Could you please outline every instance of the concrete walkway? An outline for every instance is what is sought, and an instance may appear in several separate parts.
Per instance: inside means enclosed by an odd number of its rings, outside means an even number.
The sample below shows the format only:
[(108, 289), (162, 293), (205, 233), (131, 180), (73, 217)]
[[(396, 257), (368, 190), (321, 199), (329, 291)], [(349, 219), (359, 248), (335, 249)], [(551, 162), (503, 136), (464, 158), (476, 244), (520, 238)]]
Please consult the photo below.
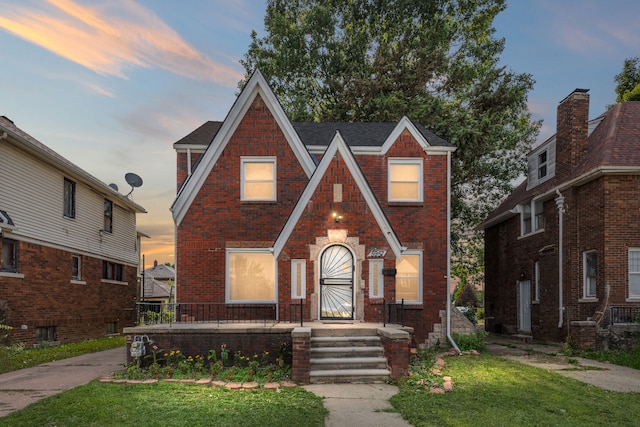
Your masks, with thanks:
[(122, 369), (126, 361), (126, 351), (123, 347), (75, 357), (48, 363), (7, 373), (0, 375), (0, 417), (21, 409), (41, 399), (87, 383), (96, 378), (101, 377)]
[(304, 386), (304, 389), (324, 398), (324, 406), (330, 412), (325, 421), (325, 427), (343, 427), (348, 425), (374, 427), (407, 427), (412, 425), (405, 421), (399, 413), (385, 411), (393, 408), (388, 399), (398, 393), (398, 387), (386, 384), (313, 384)]
[(552, 371), (560, 375), (567, 377), (611, 391), (640, 393), (640, 370), (578, 357), (569, 357), (562, 354), (562, 344), (550, 343), (545, 344), (527, 343), (505, 336), (491, 334), (486, 340), (486, 348), (490, 353), (502, 356), (529, 365)]

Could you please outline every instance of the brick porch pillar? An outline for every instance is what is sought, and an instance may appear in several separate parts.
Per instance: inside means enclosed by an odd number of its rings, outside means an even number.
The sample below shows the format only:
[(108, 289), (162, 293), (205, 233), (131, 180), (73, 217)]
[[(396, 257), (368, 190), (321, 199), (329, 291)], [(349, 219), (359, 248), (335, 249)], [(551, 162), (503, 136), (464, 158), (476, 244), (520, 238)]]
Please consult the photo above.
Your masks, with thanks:
[(397, 379), (402, 377), (408, 373), (410, 358), (410, 349), (411, 334), (403, 330), (392, 328), (379, 328), (378, 331), (390, 369), (392, 379)]
[(308, 384), (310, 380), (310, 348), (311, 328), (299, 327), (301, 328), (296, 328), (291, 332), (292, 340), (292, 379), (303, 384)]

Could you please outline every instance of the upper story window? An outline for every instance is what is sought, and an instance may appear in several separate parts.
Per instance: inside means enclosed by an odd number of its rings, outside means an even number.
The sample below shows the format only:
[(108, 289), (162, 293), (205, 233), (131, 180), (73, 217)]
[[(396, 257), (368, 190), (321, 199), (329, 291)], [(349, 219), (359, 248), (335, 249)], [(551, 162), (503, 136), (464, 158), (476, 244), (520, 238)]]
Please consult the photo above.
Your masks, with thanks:
[(75, 218), (75, 195), (76, 183), (64, 177), (64, 200), (63, 213), (64, 217), (71, 218)]
[(529, 156), (528, 161), (527, 189), (530, 189), (546, 181), (555, 175), (555, 166), (556, 144), (554, 139), (537, 149)]
[(1, 258), (0, 271), (14, 273), (18, 272), (18, 242), (15, 240), (6, 238), (2, 238), (2, 254)]
[(547, 157), (548, 153), (546, 150), (544, 151), (538, 155), (538, 179), (541, 179), (547, 176)]
[(423, 202), (423, 163), (421, 158), (413, 158), (411, 159), (389, 159), (388, 168), (388, 202)]
[(584, 294), (584, 298), (596, 298), (596, 287), (597, 279), (596, 281), (597, 269), (597, 260), (596, 251), (588, 251), (583, 253), (583, 272)]
[(521, 204), (519, 208), (521, 216), (521, 235), (525, 235), (537, 231), (544, 229), (544, 201), (535, 201), (531, 200)]
[(104, 199), (104, 221), (103, 230), (110, 233), (112, 232), (113, 218), (113, 202), (107, 199)]
[(241, 200), (246, 201), (276, 201), (276, 157), (243, 157), (241, 160)]

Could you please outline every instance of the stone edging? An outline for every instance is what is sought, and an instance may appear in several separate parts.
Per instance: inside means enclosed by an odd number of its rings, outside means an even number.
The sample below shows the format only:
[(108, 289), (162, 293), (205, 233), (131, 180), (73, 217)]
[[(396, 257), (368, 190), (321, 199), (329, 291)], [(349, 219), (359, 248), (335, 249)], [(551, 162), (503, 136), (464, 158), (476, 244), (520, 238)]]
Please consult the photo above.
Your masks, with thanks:
[(469, 355), (478, 356), (481, 354), (475, 350), (460, 353), (454, 349), (451, 349), (450, 351), (436, 355), (436, 359), (433, 365), (430, 369), (429, 372), (435, 375), (442, 376), (443, 381), (442, 386), (431, 386), (429, 392), (433, 394), (444, 394), (453, 391), (453, 387), (454, 383), (451, 377), (442, 375), (442, 370), (446, 365), (445, 357), (448, 357), (462, 355)]
[(154, 384), (159, 382), (178, 383), (204, 385), (210, 385), (217, 388), (225, 388), (229, 390), (252, 390), (261, 388), (267, 390), (277, 390), (281, 388), (293, 388), (297, 387), (297, 384), (289, 381), (285, 381), (281, 383), (271, 382), (260, 385), (258, 382), (247, 382), (243, 383), (237, 382), (228, 382), (213, 380), (210, 378), (205, 378), (197, 380), (191, 379), (165, 379), (161, 380), (155, 379), (138, 380), (124, 379), (116, 379), (112, 376), (101, 377), (99, 381), (101, 383), (124, 384)]

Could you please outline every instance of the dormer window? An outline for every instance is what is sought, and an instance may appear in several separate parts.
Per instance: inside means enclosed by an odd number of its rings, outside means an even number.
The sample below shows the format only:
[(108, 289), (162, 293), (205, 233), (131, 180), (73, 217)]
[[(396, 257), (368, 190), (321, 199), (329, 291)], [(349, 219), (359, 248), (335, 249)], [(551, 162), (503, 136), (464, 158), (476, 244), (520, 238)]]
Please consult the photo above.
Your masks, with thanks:
[(421, 158), (412, 158), (408, 159), (389, 159), (388, 166), (388, 202), (423, 202), (423, 183), (422, 170), (423, 164)]
[(529, 156), (528, 163), (527, 190), (531, 189), (555, 176), (555, 162), (556, 144), (554, 139), (537, 149)]
[(538, 155), (538, 179), (541, 179), (547, 176), (547, 152), (546, 150), (544, 151)]

